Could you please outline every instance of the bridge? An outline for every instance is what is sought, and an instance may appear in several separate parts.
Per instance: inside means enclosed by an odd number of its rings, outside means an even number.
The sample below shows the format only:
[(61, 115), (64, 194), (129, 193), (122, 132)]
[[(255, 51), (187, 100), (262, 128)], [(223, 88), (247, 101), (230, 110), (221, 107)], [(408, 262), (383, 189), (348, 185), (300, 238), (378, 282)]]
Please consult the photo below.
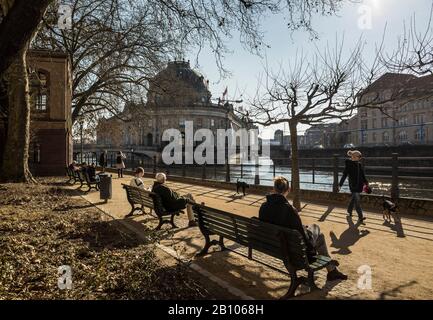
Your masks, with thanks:
[(108, 155), (107, 157), (109, 164), (111, 160), (114, 163), (117, 151), (122, 151), (127, 157), (127, 159), (140, 159), (144, 162), (148, 162), (152, 161), (155, 156), (158, 158), (160, 154), (160, 152), (157, 147), (141, 146), (122, 146), (120, 147), (108, 145), (92, 144), (74, 144), (73, 151), (73, 159), (83, 162), (81, 160), (85, 161), (89, 163), (97, 163), (100, 155), (105, 149)]

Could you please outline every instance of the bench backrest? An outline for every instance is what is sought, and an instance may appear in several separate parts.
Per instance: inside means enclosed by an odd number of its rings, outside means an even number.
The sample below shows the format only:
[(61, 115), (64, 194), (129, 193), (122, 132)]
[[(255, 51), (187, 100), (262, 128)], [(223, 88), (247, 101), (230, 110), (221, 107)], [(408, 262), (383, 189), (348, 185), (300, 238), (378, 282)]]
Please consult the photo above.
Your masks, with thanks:
[(153, 192), (147, 190), (125, 184), (121, 184), (126, 191), (128, 200), (130, 203), (139, 204), (154, 210), (157, 216), (162, 216), (168, 214), (162, 204), (162, 200), (160, 196)]
[(244, 217), (202, 205), (193, 205), (194, 214), (199, 224), (200, 229), (204, 233), (219, 235), (243, 245), (282, 260), (288, 263), (297, 270), (308, 267), (308, 262), (306, 254), (306, 247), (301, 234), (297, 231), (263, 222), (257, 219)]

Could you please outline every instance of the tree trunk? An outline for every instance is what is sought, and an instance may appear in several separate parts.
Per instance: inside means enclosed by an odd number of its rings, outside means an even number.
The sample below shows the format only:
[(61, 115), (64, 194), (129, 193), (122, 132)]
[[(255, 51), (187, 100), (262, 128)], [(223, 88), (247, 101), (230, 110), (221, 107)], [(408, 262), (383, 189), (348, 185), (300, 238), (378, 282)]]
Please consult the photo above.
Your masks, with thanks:
[(293, 197), (293, 206), (299, 211), (301, 210), (300, 199), (300, 178), (299, 169), (298, 148), (297, 121), (289, 121), (290, 136), (291, 142), (291, 193)]
[(0, 25), (0, 76), (5, 72), (16, 59), (19, 59), (19, 54), (25, 49), (36, 30), (49, 4), (52, 0), (15, 0), (14, 4), (2, 21)]
[(9, 182), (29, 182), (34, 181), (28, 167), (29, 140), (30, 138), (30, 109), (29, 86), (27, 71), (26, 57), (27, 49), (23, 49), (20, 53), (18, 58), (12, 64), (8, 70), (8, 95), (9, 103), (8, 116), (7, 139), (4, 151), (2, 169), (0, 173), (0, 179)]

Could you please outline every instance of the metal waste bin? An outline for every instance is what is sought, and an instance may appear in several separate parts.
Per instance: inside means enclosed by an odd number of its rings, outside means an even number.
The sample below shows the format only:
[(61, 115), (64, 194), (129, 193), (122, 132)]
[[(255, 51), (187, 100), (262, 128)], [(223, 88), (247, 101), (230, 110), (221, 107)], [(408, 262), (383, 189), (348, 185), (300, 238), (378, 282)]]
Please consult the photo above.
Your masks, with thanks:
[(112, 199), (112, 176), (105, 173), (101, 173), (103, 174), (99, 174), (100, 180), (99, 188), (100, 190), (100, 199), (105, 200), (107, 203), (108, 199)]

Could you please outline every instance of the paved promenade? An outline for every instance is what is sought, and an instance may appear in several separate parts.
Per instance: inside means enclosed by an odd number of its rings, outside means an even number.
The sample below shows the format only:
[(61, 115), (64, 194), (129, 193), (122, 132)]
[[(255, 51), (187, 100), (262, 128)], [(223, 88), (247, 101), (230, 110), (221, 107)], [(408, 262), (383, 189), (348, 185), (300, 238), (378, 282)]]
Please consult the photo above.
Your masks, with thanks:
[[(356, 225), (346, 218), (344, 204), (340, 207), (326, 206), (304, 202), (301, 217), (304, 224), (317, 223), (325, 235), (331, 255), (340, 262), (340, 270), (349, 276), (349, 281), (325, 283), (326, 271), (317, 272), (317, 285), (324, 289), (311, 294), (301, 295), (298, 299), (362, 299), (429, 299), (433, 298), (433, 219), (425, 220), (403, 216), (399, 225), (384, 223), (380, 213), (366, 212), (367, 220), (365, 225)], [(211, 254), (201, 258), (194, 258), (195, 254), (202, 248), (204, 241), (198, 227), (186, 228), (187, 220), (185, 216), (177, 217), (176, 224), (181, 227), (172, 231), (165, 225), (160, 248), (184, 260), (193, 260), (195, 267), (205, 271), (211, 278), (215, 277), (247, 297), (258, 299), (274, 299), (286, 294), (290, 281), (281, 263), (254, 251), (252, 260), (247, 259), (245, 249), (226, 240), (226, 243), (231, 250)], [(250, 194), (244, 197), (235, 194), (235, 191), (210, 188), (205, 186), (168, 182), (168, 185), (181, 194), (191, 193), (198, 202), (205, 202), (206, 205), (249, 217), (257, 216), (259, 207), (264, 200), (263, 196)], [(131, 209), (120, 183), (129, 183), (130, 175), (122, 179), (113, 178), (113, 199), (106, 204), (101, 202), (98, 192), (91, 192), (83, 197), (114, 218), (124, 221), (139, 234), (145, 224), (154, 228), (157, 224), (157, 220), (149, 216), (138, 215), (131, 218), (123, 218)], [(372, 271), (372, 288), (364, 290), (358, 289), (358, 267), (368, 265)], [(259, 263), (265, 262), (281, 270), (280, 272)], [(150, 179), (143, 179), (148, 186), (154, 182)], [(300, 288), (300, 294), (306, 288)]]

